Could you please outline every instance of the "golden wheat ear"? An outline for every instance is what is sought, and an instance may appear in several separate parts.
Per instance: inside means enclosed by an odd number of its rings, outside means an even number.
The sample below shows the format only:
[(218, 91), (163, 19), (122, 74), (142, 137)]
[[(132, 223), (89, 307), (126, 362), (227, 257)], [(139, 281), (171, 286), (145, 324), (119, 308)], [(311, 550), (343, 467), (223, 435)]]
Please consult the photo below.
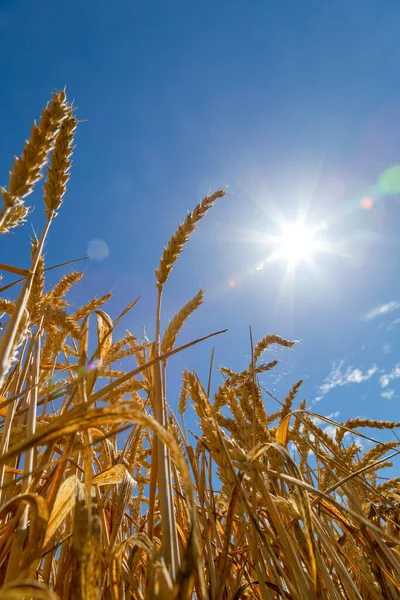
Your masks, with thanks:
[(202, 219), (209, 209), (213, 206), (217, 199), (226, 195), (226, 190), (219, 190), (210, 195), (205, 196), (201, 203), (197, 205), (195, 209), (188, 214), (184, 222), (180, 224), (177, 230), (173, 235), (163, 253), (160, 263), (159, 268), (155, 270), (156, 276), (156, 285), (160, 291), (168, 278), (172, 270), (174, 264), (182, 251), (184, 246), (195, 229), (198, 222)]
[(71, 156), (74, 149), (73, 142), (78, 120), (74, 117), (72, 109), (69, 109), (63, 121), (57, 134), (53, 151), (51, 157), (51, 162), (47, 172), (47, 179), (44, 188), (44, 200), (46, 208), (45, 212), (48, 217), (55, 215), (62, 203), (66, 190), (66, 185), (70, 177)]
[(21, 156), (16, 158), (12, 166), (9, 176), (8, 190), (2, 189), (2, 195), (4, 202), (8, 205), (12, 206), (17, 198), (21, 200), (32, 192), (34, 186), (42, 176), (41, 172), (47, 161), (48, 156), (53, 147), (55, 137), (60, 126), (67, 113), (68, 109), (66, 99), (65, 90), (54, 94), (51, 100), (46, 106), (42, 113), (39, 124), (34, 123), (31, 130), (31, 134), (29, 139), (26, 143)]
[(199, 307), (203, 300), (203, 291), (199, 289), (199, 292), (185, 305), (179, 311), (170, 322), (164, 334), (161, 346), (161, 353), (166, 354), (172, 350), (175, 344), (176, 339), (185, 322), (194, 311)]
[(20, 157), (16, 157), (9, 174), (8, 188), (0, 188), (4, 205), (0, 213), (0, 233), (7, 233), (13, 228), (21, 224), (26, 220), (29, 210), (24, 204), (23, 199), (32, 193), (35, 185), (41, 178), (43, 169), (53, 148), (56, 135), (68, 111), (65, 90), (53, 94), (51, 101), (47, 104), (42, 113), (39, 124), (34, 123), (32, 127), (30, 137), (27, 141)]

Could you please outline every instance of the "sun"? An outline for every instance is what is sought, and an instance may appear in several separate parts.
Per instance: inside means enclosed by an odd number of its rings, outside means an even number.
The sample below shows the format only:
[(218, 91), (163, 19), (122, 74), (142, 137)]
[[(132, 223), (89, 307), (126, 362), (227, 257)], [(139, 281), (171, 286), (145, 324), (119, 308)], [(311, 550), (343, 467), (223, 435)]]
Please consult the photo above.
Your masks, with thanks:
[(315, 232), (311, 228), (307, 228), (302, 222), (288, 222), (281, 225), (281, 233), (276, 237), (274, 241), (277, 245), (277, 258), (281, 258), (286, 259), (291, 266), (295, 266), (298, 263), (304, 261), (310, 261), (313, 255), (318, 249), (318, 243), (315, 237)]

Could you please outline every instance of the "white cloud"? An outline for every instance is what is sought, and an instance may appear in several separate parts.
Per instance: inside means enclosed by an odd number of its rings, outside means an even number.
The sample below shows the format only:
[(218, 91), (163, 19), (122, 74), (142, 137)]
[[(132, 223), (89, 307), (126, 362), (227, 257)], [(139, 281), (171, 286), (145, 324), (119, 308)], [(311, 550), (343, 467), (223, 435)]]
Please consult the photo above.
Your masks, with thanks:
[(324, 429), (324, 431), (327, 435), (333, 439), (334, 439), (336, 435), (337, 427), (336, 427), (332, 425), (327, 425)]
[(380, 378), (380, 384), (382, 388), (386, 388), (392, 380), (400, 378), (400, 363), (398, 363), (392, 368), (391, 372), (383, 374)]
[(400, 308), (400, 301), (392, 301), (385, 304), (380, 305), (368, 312), (364, 317), (364, 321), (369, 321), (378, 317), (389, 313)]
[(344, 361), (340, 361), (339, 365), (333, 364), (332, 369), (330, 373), (318, 390), (318, 395), (315, 399), (315, 402), (320, 401), (328, 392), (337, 387), (345, 386), (350, 383), (362, 383), (370, 379), (378, 370), (376, 365), (371, 366), (367, 371), (363, 372), (360, 368), (348, 367), (346, 371), (342, 372)]
[(385, 354), (390, 354), (392, 348), (391, 344), (387, 343), (382, 347), (382, 352)]
[(331, 413), (326, 416), (326, 418), (333, 420), (337, 418), (340, 414), (340, 411), (336, 411), (332, 413)]
[(400, 318), (396, 318), (387, 328), (387, 330), (391, 330), (396, 326), (400, 324)]
[(364, 373), (358, 367), (352, 370), (348, 369), (347, 373), (343, 382), (338, 385), (345, 385), (348, 383), (361, 383), (370, 379), (377, 370), (377, 367), (374, 366)]
[(395, 391), (393, 389), (389, 389), (381, 393), (381, 396), (384, 398), (388, 399), (392, 399), (395, 393)]
[(380, 379), (380, 384), (382, 388), (384, 388), (388, 386), (390, 382), (390, 380), (389, 376), (385, 374), (386, 375), (381, 376)]

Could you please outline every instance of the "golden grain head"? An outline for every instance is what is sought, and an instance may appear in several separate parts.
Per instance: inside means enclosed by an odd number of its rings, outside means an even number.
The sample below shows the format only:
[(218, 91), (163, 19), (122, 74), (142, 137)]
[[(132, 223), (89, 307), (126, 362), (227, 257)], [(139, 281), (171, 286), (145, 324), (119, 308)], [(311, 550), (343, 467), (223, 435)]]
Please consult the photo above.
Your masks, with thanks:
[(188, 384), (187, 380), (189, 373), (189, 372), (186, 368), (183, 374), (183, 380), (180, 395), (178, 409), (179, 414), (184, 415), (185, 411), (186, 411), (189, 394)]
[(202, 303), (204, 294), (203, 290), (199, 290), (195, 296), (185, 305), (179, 311), (170, 322), (164, 334), (161, 346), (161, 353), (165, 354), (169, 352), (173, 349), (177, 337), (181, 329), (188, 318), (200, 305)]
[(47, 171), (47, 179), (44, 186), (44, 200), (46, 208), (45, 211), (48, 217), (54, 215), (61, 205), (66, 191), (66, 185), (70, 177), (71, 157), (74, 148), (73, 145), (74, 136), (77, 126), (77, 120), (74, 116), (72, 110), (69, 110), (61, 125), (56, 137), (49, 167)]
[(217, 199), (226, 195), (226, 190), (219, 190), (213, 194), (205, 196), (200, 204), (191, 212), (187, 216), (184, 222), (180, 224), (177, 230), (171, 238), (161, 257), (159, 268), (155, 270), (156, 276), (156, 282), (157, 288), (161, 291), (171, 272), (174, 264), (182, 251), (184, 246), (195, 229), (197, 224), (214, 204)]
[(21, 225), (25, 222), (27, 217), (29, 213), (29, 209), (25, 206), (23, 202), (19, 201), (10, 206), (5, 204), (0, 212), (0, 234), (9, 233), (11, 229)]
[(42, 113), (39, 125), (33, 124), (30, 137), (26, 143), (21, 156), (16, 158), (13, 164), (9, 177), (9, 184), (7, 190), (3, 188), (1, 189), (3, 200), (7, 206), (13, 206), (17, 201), (22, 199), (32, 192), (34, 186), (41, 177), (41, 172), (47, 161), (48, 155), (53, 146), (55, 136), (62, 122), (66, 115), (68, 108), (66, 101), (65, 92), (61, 91), (53, 95), (52, 99), (46, 106)]
[(297, 341), (289, 341), (276, 334), (270, 334), (263, 337), (257, 344), (254, 348), (254, 360), (256, 361), (269, 346), (274, 344), (289, 348), (292, 348)]

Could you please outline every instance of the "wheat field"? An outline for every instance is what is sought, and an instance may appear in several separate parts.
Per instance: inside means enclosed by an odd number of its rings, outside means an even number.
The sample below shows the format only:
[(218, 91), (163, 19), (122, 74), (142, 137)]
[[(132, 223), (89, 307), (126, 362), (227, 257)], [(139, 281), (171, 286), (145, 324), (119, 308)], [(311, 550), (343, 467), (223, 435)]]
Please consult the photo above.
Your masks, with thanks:
[[(267, 377), (278, 361), (267, 359), (273, 345), (291, 349), (295, 343), (271, 333), (252, 345), (252, 358), (247, 369), (239, 373), (221, 366), (219, 388), (211, 395), (209, 381), (201, 381), (195, 371), (174, 372), (168, 365), (169, 357), (221, 332), (210, 333), (181, 347), (178, 336), (186, 320), (203, 303), (202, 289), (181, 307), (164, 330), (161, 305), (174, 265), (200, 220), (225, 194), (224, 189), (206, 196), (178, 227), (164, 249), (155, 274), (156, 314), (154, 314), (155, 341), (140, 341), (131, 331), (115, 340), (115, 328), (135, 305), (135, 300), (114, 320), (103, 309), (110, 295), (89, 299), (82, 307), (71, 309), (68, 292), (84, 275), (61, 264), (59, 282), (49, 289), (43, 251), (54, 219), (61, 213), (70, 171), (77, 117), (63, 90), (52, 95), (21, 154), (12, 165), (7, 186), (1, 189), (0, 233), (7, 234), (30, 217), (26, 199), (43, 177), (44, 227), (32, 243), (28, 269), (2, 263), (0, 267), (13, 281), (1, 287), (0, 306), (3, 325), (0, 341), (0, 599), (123, 600), (166, 599), (227, 600), (398, 599), (400, 595), (400, 477), (379, 479), (379, 470), (389, 468), (400, 442), (378, 442), (380, 431), (397, 428), (400, 423), (355, 419), (340, 424), (315, 414), (298, 398), (302, 380), (290, 386), (284, 399), (276, 399), (276, 412), (267, 413), (259, 377)], [(177, 413), (171, 411), (166, 392), (167, 377), (182, 381)], [(185, 426), (185, 412), (194, 410), (199, 429), (193, 436)], [(336, 425), (336, 438), (328, 435), (321, 424)], [(371, 442), (366, 452), (356, 442), (365, 436)], [(365, 427), (377, 431), (371, 438), (364, 435)]]

